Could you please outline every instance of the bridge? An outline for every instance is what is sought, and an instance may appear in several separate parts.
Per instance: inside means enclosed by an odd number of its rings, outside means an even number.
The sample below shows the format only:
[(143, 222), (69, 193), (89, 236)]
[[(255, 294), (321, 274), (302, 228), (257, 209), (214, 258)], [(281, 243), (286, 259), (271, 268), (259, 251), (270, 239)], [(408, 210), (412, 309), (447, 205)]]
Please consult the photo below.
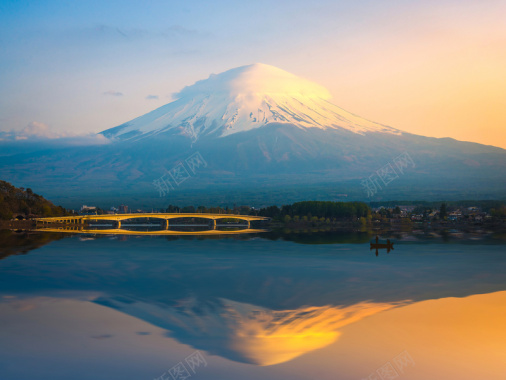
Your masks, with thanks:
[(216, 227), (216, 221), (222, 219), (233, 219), (246, 221), (249, 229), (251, 221), (263, 221), (268, 220), (271, 218), (259, 216), (228, 214), (194, 213), (133, 213), (131, 214), (114, 214), (92, 215), (67, 216), (40, 218), (34, 218), (35, 221), (43, 225), (56, 224), (61, 224), (79, 226), (79, 225), (90, 224), (90, 222), (102, 220), (116, 222), (117, 226), (117, 230), (121, 228), (121, 222), (125, 220), (142, 219), (158, 219), (164, 225), (165, 229), (169, 229), (169, 219), (193, 218), (206, 219), (212, 221), (214, 230)]

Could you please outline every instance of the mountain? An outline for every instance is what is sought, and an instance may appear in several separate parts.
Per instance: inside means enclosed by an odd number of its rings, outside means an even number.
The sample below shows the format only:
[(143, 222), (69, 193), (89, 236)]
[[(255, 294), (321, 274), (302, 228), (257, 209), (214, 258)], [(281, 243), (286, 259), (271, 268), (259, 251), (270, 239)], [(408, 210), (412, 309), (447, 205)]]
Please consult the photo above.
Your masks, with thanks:
[(307, 199), (324, 200), (449, 199), (506, 198), (506, 150), (499, 148), (445, 138), (441, 139), (414, 135), (361, 118), (330, 103), (329, 93), (324, 87), (269, 65), (256, 64), (233, 69), (197, 82), (176, 94), (174, 101), (147, 114), (100, 133), (111, 143), (97, 146), (59, 146), (18, 142), (15, 146), (4, 144), (0, 156), (0, 177), (23, 186), (37, 188), (65, 205), (100, 201), (102, 206), (125, 202), (142, 207), (165, 206), (169, 203), (196, 203), (219, 204), (246, 203), (253, 205), (280, 204)]
[(180, 133), (195, 141), (204, 136), (223, 137), (275, 124), (289, 124), (302, 129), (345, 130), (360, 134), (368, 132), (382, 132), (400, 135), (400, 131), (364, 119), (350, 113), (328, 102), (331, 94), (323, 87), (272, 66), (258, 63), (237, 68), (212, 76), (185, 88), (176, 95), (176, 100), (149, 113), (117, 127), (102, 132), (106, 137), (123, 139), (139, 139), (170, 132)]

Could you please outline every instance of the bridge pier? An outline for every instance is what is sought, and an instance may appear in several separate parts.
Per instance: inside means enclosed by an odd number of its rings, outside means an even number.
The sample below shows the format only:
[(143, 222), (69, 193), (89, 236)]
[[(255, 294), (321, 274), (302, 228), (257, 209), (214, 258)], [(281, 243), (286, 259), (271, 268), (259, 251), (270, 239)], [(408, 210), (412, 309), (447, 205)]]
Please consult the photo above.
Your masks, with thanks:
[(213, 219), (213, 230), (217, 229), (216, 228), (216, 223), (217, 225), (216, 220), (217, 219)]
[(247, 228), (250, 229), (251, 225), (250, 224), (250, 220), (247, 220)]
[(121, 220), (117, 220), (117, 229), (120, 229), (121, 227)]

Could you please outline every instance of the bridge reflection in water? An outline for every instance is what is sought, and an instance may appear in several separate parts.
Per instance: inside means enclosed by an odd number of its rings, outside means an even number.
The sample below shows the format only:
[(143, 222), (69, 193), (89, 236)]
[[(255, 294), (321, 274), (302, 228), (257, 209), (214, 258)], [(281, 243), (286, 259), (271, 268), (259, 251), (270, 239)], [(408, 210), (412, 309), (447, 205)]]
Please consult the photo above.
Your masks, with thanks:
[[(65, 232), (95, 234), (147, 235), (215, 235), (232, 234), (255, 233), (265, 232), (267, 230), (251, 228), (251, 221), (266, 221), (270, 218), (257, 216), (228, 214), (214, 214), (186, 213), (182, 214), (164, 213), (138, 213), (136, 214), (115, 214), (57, 217), (35, 219), (37, 223), (37, 230), (49, 232)], [(208, 230), (194, 230), (190, 231), (169, 229), (169, 220), (173, 219), (191, 219), (192, 223), (188, 224), (177, 224), (173, 227), (181, 227), (190, 228), (206, 226), (207, 224), (195, 223), (195, 219), (201, 220), (204, 219), (210, 221)], [(217, 224), (217, 220), (237, 220), (246, 222), (247, 225), (233, 223)], [(145, 224), (124, 224), (122, 227), (122, 222), (126, 220), (130, 221), (139, 219), (149, 221)], [(112, 225), (102, 224), (98, 224), (92, 225), (92, 223), (99, 223), (100, 221), (113, 222), (113, 228), (105, 228)], [(144, 227), (148, 230), (129, 229), (127, 227)], [(152, 229), (158, 225), (153, 223), (154, 220), (158, 220), (160, 229)], [(217, 227), (224, 227), (228, 229), (217, 229)]]
[(36, 228), (36, 231), (51, 232), (67, 232), (72, 233), (95, 234), (102, 234), (106, 235), (110, 234), (123, 235), (222, 235), (226, 234), (226, 235), (250, 233), (252, 234), (256, 233), (267, 232), (267, 230), (261, 229), (252, 229), (252, 228), (228, 230), (222, 230), (214, 229), (198, 231), (189, 231), (167, 230), (152, 230), (144, 231), (120, 229), (89, 229), (74, 227), (62, 227), (46, 228)]

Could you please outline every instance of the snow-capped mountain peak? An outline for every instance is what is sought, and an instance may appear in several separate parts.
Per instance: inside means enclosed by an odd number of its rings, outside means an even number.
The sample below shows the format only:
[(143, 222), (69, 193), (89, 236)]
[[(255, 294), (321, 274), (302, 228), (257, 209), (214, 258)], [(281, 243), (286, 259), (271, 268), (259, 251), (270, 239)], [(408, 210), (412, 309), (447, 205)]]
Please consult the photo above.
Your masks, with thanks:
[(378, 132), (400, 134), (398, 130), (366, 120), (348, 112), (327, 101), (331, 97), (329, 91), (320, 85), (270, 65), (258, 63), (232, 69), (219, 74), (213, 74), (207, 79), (198, 81), (194, 84), (186, 87), (176, 94), (174, 101), (122, 125), (102, 132), (105, 136), (122, 139), (135, 138), (166, 132), (178, 133), (188, 136), (194, 141), (205, 135), (213, 135), (221, 137), (262, 127), (272, 123), (290, 124), (305, 129), (311, 128), (330, 129), (345, 129), (355, 133)]

